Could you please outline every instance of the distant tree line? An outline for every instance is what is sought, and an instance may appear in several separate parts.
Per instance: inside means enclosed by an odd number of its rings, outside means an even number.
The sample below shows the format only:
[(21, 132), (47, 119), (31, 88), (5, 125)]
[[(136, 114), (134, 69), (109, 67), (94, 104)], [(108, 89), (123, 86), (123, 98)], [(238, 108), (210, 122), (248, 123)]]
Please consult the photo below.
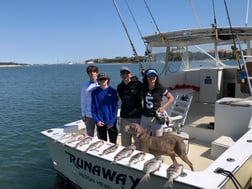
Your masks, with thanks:
[(124, 56), (124, 57), (106, 58), (97, 58), (86, 60), (85, 63), (91, 63), (89, 62), (98, 63), (127, 63), (142, 62), (144, 58), (143, 56), (132, 57), (128, 57)]
[(23, 63), (9, 62), (0, 62), (0, 65), (28, 65)]

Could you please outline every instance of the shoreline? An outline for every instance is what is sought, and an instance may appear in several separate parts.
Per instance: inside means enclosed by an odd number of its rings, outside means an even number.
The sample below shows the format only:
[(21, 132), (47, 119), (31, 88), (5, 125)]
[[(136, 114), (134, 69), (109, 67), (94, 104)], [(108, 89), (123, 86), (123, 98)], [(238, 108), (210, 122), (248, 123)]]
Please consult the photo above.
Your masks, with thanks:
[(27, 66), (25, 65), (1, 65), (0, 63), (0, 68), (3, 67), (14, 67)]

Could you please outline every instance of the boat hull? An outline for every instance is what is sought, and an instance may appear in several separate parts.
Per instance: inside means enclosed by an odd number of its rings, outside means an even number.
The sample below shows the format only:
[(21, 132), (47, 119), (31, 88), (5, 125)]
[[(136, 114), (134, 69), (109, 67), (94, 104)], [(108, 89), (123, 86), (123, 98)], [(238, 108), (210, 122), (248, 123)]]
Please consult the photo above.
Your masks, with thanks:
[[(163, 188), (167, 180), (166, 176), (166, 169), (170, 166), (166, 164), (162, 165), (161, 169), (150, 176), (150, 180), (147, 182), (139, 182), (144, 175), (143, 168), (144, 161), (132, 166), (128, 166), (128, 162), (130, 157), (122, 160), (115, 164), (112, 163), (114, 157), (118, 151), (124, 147), (120, 146), (116, 152), (103, 156), (99, 155), (102, 151), (102, 149), (95, 151), (86, 152), (82, 149), (77, 149), (74, 147), (65, 143), (60, 142), (51, 137), (47, 136), (46, 131), (42, 131), (42, 135), (44, 135), (53, 164), (56, 171), (76, 185), (81, 188), (88, 189), (93, 188), (102, 189), (106, 188), (110, 189), (121, 188), (140, 189), (153, 188)], [(198, 188), (183, 183), (174, 181), (174, 188)], [(145, 155), (145, 161), (154, 157), (154, 156), (150, 154)], [(55, 133), (59, 133), (59, 129), (56, 129)], [(51, 132), (55, 129), (50, 129), (49, 132)]]
[[(163, 188), (166, 181), (166, 178), (154, 175), (151, 175), (151, 182), (144, 182), (140, 183), (140, 179), (144, 176), (144, 172), (119, 164), (115, 165), (111, 164), (111, 161), (83, 152), (64, 146), (57, 142), (52, 141), (51, 139), (47, 139), (47, 143), (49, 150), (55, 169), (65, 177), (80, 187), (86, 189), (95, 188), (99, 189), (110, 188), (129, 188), (133, 189), (150, 188)], [(186, 186), (179, 183), (175, 183), (176, 188), (193, 188), (191, 187), (184, 187)]]
[[(74, 132), (78, 131), (78, 126), (74, 125), (70, 125), (59, 128), (55, 128), (40, 132), (45, 138), (54, 167), (58, 172), (77, 186), (84, 189), (88, 189), (93, 188), (102, 189), (106, 188), (110, 189), (125, 188), (134, 189), (159, 188), (163, 188), (167, 180), (166, 171), (170, 165), (163, 163), (161, 169), (150, 175), (150, 180), (147, 182), (139, 182), (145, 173), (143, 171), (144, 162), (154, 157), (153, 155), (147, 153), (144, 160), (134, 165), (130, 166), (128, 164), (130, 157), (121, 160), (114, 164), (112, 162), (116, 154), (125, 147), (119, 145), (118, 149), (114, 152), (106, 155), (101, 155), (101, 152), (110, 145), (113, 144), (107, 142), (99, 149), (92, 151), (86, 151), (88, 145), (76, 149), (76, 143), (68, 143), (65, 141), (59, 140), (59, 137), (69, 132)], [(181, 188), (185, 189), (194, 188), (229, 188), (227, 189), (235, 188), (232, 180), (224, 175), (214, 173), (219, 167), (228, 170), (233, 170), (232, 173), (234, 176), (244, 188), (248, 188), (251, 184), (252, 166), (252, 157), (248, 154), (251, 154), (251, 144), (250, 139), (252, 135), (252, 131), (250, 129), (246, 134), (227, 150), (206, 169), (203, 171), (197, 171), (193, 172), (189, 170), (183, 170), (186, 173), (184, 177), (180, 176), (174, 180), (173, 187), (177, 189)], [(249, 148), (245, 153), (240, 146), (244, 146)], [(236, 153), (242, 150), (242, 156)], [(100, 139), (94, 138), (92, 142)], [(140, 152), (136, 149), (134, 153)], [(235, 161), (228, 161), (233, 158)]]

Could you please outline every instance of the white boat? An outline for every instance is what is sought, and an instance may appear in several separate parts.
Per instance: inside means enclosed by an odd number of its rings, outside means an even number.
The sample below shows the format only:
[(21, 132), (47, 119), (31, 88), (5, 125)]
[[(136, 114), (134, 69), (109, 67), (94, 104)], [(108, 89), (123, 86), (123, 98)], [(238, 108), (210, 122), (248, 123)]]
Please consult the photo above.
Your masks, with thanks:
[[(191, 171), (183, 161), (185, 175), (180, 176), (174, 180), (173, 188), (180, 189), (199, 188), (216, 189), (251, 188), (252, 184), (252, 111), (251, 85), (249, 80), (251, 76), (250, 71), (252, 31), (252, 27), (234, 27), (232, 28), (218, 28), (218, 36), (215, 35), (215, 28), (193, 29), (163, 33), (144, 37), (145, 42), (152, 53), (150, 58), (156, 62), (149, 61), (141, 65), (145, 68), (152, 67), (159, 69), (160, 79), (164, 86), (169, 87), (174, 96), (182, 94), (193, 97), (184, 117), (185, 121), (177, 131), (193, 139), (188, 142), (188, 156), (194, 166), (195, 171)], [(71, 182), (77, 187), (87, 189), (93, 188), (102, 189), (131, 188), (129, 189), (163, 188), (167, 180), (166, 170), (172, 164), (168, 157), (162, 165), (159, 171), (152, 173), (149, 182), (139, 182), (144, 175), (143, 166), (146, 161), (154, 157), (148, 153), (143, 161), (131, 166), (127, 165), (130, 157), (121, 160), (116, 164), (111, 163), (116, 154), (124, 147), (120, 145), (115, 152), (105, 155), (101, 155), (102, 151), (111, 145), (108, 141), (96, 151), (86, 151), (89, 145), (84, 145), (80, 147), (75, 146), (81, 140), (70, 143), (61, 137), (69, 133), (85, 133), (85, 124), (81, 121), (76, 121), (60, 127), (50, 129), (41, 132), (46, 141), (55, 170)], [(218, 53), (222, 49), (233, 46), (234, 39), (244, 52), (240, 56), (240, 65), (226, 65), (222, 62)], [(170, 52), (180, 52), (182, 61), (170, 61)], [(215, 54), (211, 54), (209, 50), (204, 50), (203, 46), (214, 50)], [(197, 54), (199, 59), (194, 62), (190, 58)], [(156, 65), (158, 61), (164, 66), (161, 70)], [(99, 139), (94, 138), (92, 144)], [(139, 152), (135, 150), (131, 156)], [(207, 62), (201, 57), (208, 58)], [(198, 50), (190, 50), (193, 48)]]

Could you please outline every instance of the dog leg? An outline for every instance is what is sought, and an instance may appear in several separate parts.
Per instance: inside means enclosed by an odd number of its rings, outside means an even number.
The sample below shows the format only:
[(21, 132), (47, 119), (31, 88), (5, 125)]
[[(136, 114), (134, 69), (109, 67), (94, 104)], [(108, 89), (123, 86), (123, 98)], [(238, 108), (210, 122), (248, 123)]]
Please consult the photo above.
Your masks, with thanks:
[(189, 160), (186, 154), (185, 155), (184, 153), (180, 155), (180, 158), (190, 167), (193, 172), (194, 170), (193, 165)]
[(170, 151), (169, 154), (170, 157), (173, 163), (173, 164), (177, 164), (176, 158), (175, 157), (176, 155), (174, 151)]

